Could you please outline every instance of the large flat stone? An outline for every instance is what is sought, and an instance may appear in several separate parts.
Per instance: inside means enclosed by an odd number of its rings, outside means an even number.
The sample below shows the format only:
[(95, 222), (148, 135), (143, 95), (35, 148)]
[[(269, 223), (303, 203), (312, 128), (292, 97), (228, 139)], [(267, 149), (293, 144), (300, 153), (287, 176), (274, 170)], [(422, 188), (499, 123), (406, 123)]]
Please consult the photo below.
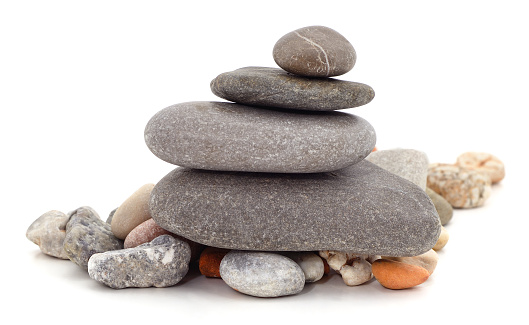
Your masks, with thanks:
[(290, 109), (317, 111), (329, 111), (357, 107), (369, 103), (375, 96), (374, 90), (369, 86), (361, 83), (325, 78), (310, 78), (297, 76), (277, 68), (257, 67), (246, 67), (237, 70), (220, 74), (211, 83), (211, 89), (214, 94), (224, 99), (242, 104), (259, 106), (276, 107)]
[(211, 246), (231, 249), (273, 251), (311, 251), (328, 250), (353, 251), (359, 254), (397, 256), (414, 256), (426, 252), (434, 246), (442, 228), (435, 208), (425, 191), (419, 187), (364, 160), (354, 165), (334, 172), (307, 174), (285, 174), (218, 172), (177, 168), (164, 177), (153, 189), (150, 204), (151, 214), (156, 223), (165, 229), (197, 242)]
[(231, 103), (209, 102), (190, 102), (171, 106), (157, 113), (148, 123), (145, 130), (145, 140), (150, 150), (160, 159), (179, 166), (193, 168), (211, 170), (286, 173), (308, 173), (332, 171), (354, 164), (363, 159), (370, 153), (376, 142), (375, 130), (367, 121), (354, 115), (338, 112), (301, 112), (297, 113), (251, 107)]

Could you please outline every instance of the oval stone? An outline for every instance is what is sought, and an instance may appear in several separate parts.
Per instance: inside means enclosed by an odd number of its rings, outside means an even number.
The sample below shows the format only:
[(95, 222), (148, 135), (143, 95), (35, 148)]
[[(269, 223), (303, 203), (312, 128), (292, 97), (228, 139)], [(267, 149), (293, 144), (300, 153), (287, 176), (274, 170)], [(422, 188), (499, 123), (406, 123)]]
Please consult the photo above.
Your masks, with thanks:
[(376, 143), (376, 136), (373, 127), (365, 120), (354, 115), (338, 112), (303, 112), (297, 113), (252, 107), (232, 103), (210, 102), (189, 102), (170, 106), (157, 113), (148, 123), (145, 130), (145, 140), (150, 150), (159, 158), (167, 162), (184, 167), (209, 170), (282, 173), (311, 173), (332, 171), (354, 164), (363, 159), (370, 153)]
[(440, 233), (440, 221), (434, 206), (423, 189), (365, 160), (352, 166), (329, 173), (288, 174), (218, 172), (180, 168), (173, 170), (156, 185), (152, 192), (150, 206), (152, 217), (162, 228), (205, 245), (229, 249), (271, 251), (313, 251), (328, 250), (353, 251), (359, 254), (396, 256), (415, 256), (430, 250), (436, 243)]
[(285, 35), (278, 40), (273, 49), (273, 57), (278, 66), (289, 72), (303, 76), (316, 77), (328, 77), (341, 75), (346, 73), (352, 69), (356, 61), (356, 53), (350, 42), (344, 37), (333, 29), (322, 26), (310, 26), (298, 29)]
[(266, 252), (257, 252), (231, 251), (222, 259), (219, 270), (222, 279), (232, 288), (239, 292), (249, 295), (259, 297), (276, 297), (290, 295), (298, 293), (303, 289), (305, 282), (305, 277), (303, 272), (299, 265), (289, 258), (278, 254)]
[(277, 68), (255, 67), (247, 67), (233, 71), (220, 74), (211, 83), (211, 89), (214, 94), (224, 99), (242, 104), (259, 106), (276, 107), (289, 109), (323, 111), (329, 111), (357, 107), (369, 103), (375, 96), (374, 90), (369, 86), (361, 83), (332, 79), (310, 78), (293, 75)]

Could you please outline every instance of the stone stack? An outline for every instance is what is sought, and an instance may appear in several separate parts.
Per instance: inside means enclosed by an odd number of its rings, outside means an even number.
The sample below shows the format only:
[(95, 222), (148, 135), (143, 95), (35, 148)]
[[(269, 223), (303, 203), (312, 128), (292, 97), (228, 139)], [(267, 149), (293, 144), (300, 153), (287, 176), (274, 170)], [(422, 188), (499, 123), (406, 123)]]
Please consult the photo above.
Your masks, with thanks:
[[(150, 205), (151, 216), (159, 226), (171, 232), (204, 245), (233, 250), (222, 260), (220, 272), (226, 282), (238, 291), (257, 296), (274, 296), (298, 293), (303, 287), (304, 281), (298, 275), (288, 279), (262, 276), (260, 282), (248, 280), (248, 266), (264, 270), (271, 265), (263, 261), (270, 252), (305, 251), (351, 251), (362, 255), (415, 256), (427, 252), (435, 245), (440, 233), (439, 216), (424, 189), (363, 159), (374, 149), (376, 138), (374, 128), (365, 120), (355, 115), (335, 111), (365, 105), (374, 98), (374, 91), (369, 85), (329, 78), (351, 71), (356, 61), (356, 51), (345, 38), (330, 28), (314, 25), (285, 34), (276, 44), (273, 51), (275, 61), (282, 68), (248, 67), (219, 75), (210, 83), (213, 93), (230, 102), (188, 102), (167, 107), (152, 117), (145, 128), (145, 141), (150, 150), (162, 160), (180, 166), (163, 178), (152, 190)], [(274, 264), (281, 274), (300, 272), (287, 256), (274, 254)]]

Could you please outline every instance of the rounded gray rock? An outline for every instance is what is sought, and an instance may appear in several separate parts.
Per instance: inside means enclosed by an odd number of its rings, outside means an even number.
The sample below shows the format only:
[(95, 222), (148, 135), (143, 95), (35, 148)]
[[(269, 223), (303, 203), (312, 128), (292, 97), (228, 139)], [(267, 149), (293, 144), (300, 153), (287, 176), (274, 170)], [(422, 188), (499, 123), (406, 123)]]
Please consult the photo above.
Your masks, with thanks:
[(63, 259), (69, 259), (63, 247), (66, 231), (66, 225), (70, 217), (60, 211), (52, 210), (42, 215), (31, 224), (27, 230), (26, 236), (29, 240), (38, 245), (40, 249), (44, 254)]
[(117, 289), (129, 287), (166, 287), (174, 285), (181, 281), (188, 271), (191, 254), (190, 246), (185, 242), (168, 235), (162, 235), (149, 242), (133, 248), (111, 251), (92, 255), (88, 263), (88, 272), (91, 278), (108, 286)]
[(297, 294), (303, 290), (305, 282), (305, 278), (304, 273), (298, 264), (288, 258), (279, 254), (265, 252), (231, 251), (222, 259), (219, 270), (221, 277), (227, 285), (239, 292), (249, 295), (259, 297), (276, 297)]
[(359, 254), (397, 256), (414, 256), (426, 252), (435, 245), (441, 230), (439, 218), (434, 206), (423, 189), (367, 161), (363, 160), (355, 165), (329, 173), (289, 174), (222, 172), (177, 168), (160, 180), (151, 193), (150, 209), (152, 217), (159, 226), (171, 232), (208, 246), (231, 249), (266, 251), (315, 251), (326, 250), (353, 251)]
[(444, 227), (452, 218), (453, 214), (453, 208), (451, 204), (445, 199), (430, 188), (426, 188), (426, 192), (432, 201), (439, 215), (441, 223)]
[(278, 66), (289, 72), (303, 76), (314, 77), (329, 77), (341, 75), (346, 73), (352, 69), (356, 61), (356, 53), (350, 42), (344, 37), (333, 29), (322, 26), (310, 26), (295, 30), (285, 35), (278, 40), (273, 49), (273, 57)]
[(340, 112), (305, 112), (295, 113), (252, 107), (231, 103), (209, 102), (189, 102), (170, 106), (157, 113), (148, 123), (145, 130), (145, 141), (150, 150), (159, 158), (167, 162), (184, 167), (209, 170), (282, 173), (306, 173), (325, 172), (343, 168), (356, 163), (365, 158), (372, 150), (376, 141), (375, 131), (367, 121), (357, 116)]
[(114, 250), (123, 249), (123, 241), (115, 237), (112, 232), (109, 224), (100, 219), (99, 215), (91, 207), (82, 207), (68, 213), (69, 221), (66, 226), (66, 235), (64, 241), (64, 249), (69, 259), (82, 268), (88, 271), (88, 261), (93, 254)]
[(380, 150), (370, 153), (365, 159), (384, 169), (394, 174), (410, 181), (425, 190), (427, 181), (429, 161), (427, 156), (424, 152), (412, 149), (393, 149), (389, 150)]
[(272, 107), (301, 110), (322, 111), (329, 111), (357, 107), (369, 103), (375, 96), (374, 90), (369, 86), (361, 83), (332, 79), (310, 78), (297, 76), (276, 68), (256, 67), (247, 67), (218, 75), (211, 83), (211, 89), (214, 94), (224, 99), (242, 104), (249, 105)]

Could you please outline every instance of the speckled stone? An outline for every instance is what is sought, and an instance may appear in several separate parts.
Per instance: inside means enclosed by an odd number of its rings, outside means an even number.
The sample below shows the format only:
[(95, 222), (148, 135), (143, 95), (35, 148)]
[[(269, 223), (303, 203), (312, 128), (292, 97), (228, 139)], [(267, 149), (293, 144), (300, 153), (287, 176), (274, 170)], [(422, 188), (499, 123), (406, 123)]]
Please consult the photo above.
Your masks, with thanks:
[(191, 252), (188, 244), (169, 235), (162, 235), (152, 241), (133, 248), (107, 252), (93, 255), (90, 259), (88, 265), (88, 272), (90, 277), (112, 288), (118, 289), (130, 287), (166, 287), (175, 285), (188, 273)]
[(356, 61), (356, 53), (350, 42), (344, 37), (333, 29), (322, 26), (310, 26), (295, 30), (285, 35), (278, 40), (273, 49), (273, 57), (276, 63), (282, 68), (287, 71), (300, 75), (312, 77), (328, 77), (341, 75), (346, 73), (352, 69)]
[(376, 142), (375, 132), (372, 126), (362, 118), (349, 114), (338, 112), (311, 112), (293, 113), (245, 106), (237, 104), (214, 102), (190, 102), (171, 106), (159, 112), (148, 122), (145, 132), (145, 139), (148, 147), (157, 157), (167, 162), (184, 167), (211, 170), (286, 173), (312, 173), (336, 170), (354, 164), (363, 159), (370, 153)]
[(423, 152), (411, 149), (394, 149), (390, 150), (378, 150), (370, 154), (365, 159), (384, 169), (394, 174), (410, 181), (425, 190), (426, 186), (428, 171), (428, 167), (429, 163), (427, 155)]
[(163, 235), (169, 235), (177, 239), (184, 241), (189, 244), (191, 251), (191, 261), (196, 261), (199, 257), (203, 248), (203, 246), (190, 240), (172, 233), (164, 229), (157, 225), (155, 221), (151, 218), (152, 219), (147, 220), (139, 225), (130, 232), (125, 239), (124, 244), (124, 249), (136, 247), (142, 244), (150, 242), (156, 238)]
[(239, 292), (249, 295), (259, 297), (276, 297), (297, 294), (304, 288), (305, 280), (304, 274), (300, 266), (290, 259), (279, 254), (264, 252), (230, 251), (222, 260), (220, 266), (220, 275), (227, 285)]
[(434, 206), (423, 189), (364, 160), (352, 166), (329, 173), (299, 174), (285, 174), (218, 172), (177, 168), (164, 177), (153, 189), (150, 204), (151, 214), (156, 223), (167, 230), (208, 246), (232, 249), (268, 251), (316, 251), (325, 250), (354, 251), (359, 254), (401, 256), (414, 256), (426, 252), (434, 246), (439, 236), (441, 224)]
[(63, 259), (69, 259), (63, 248), (64, 239), (66, 234), (66, 225), (69, 219), (67, 215), (59, 211), (53, 210), (42, 215), (31, 224), (27, 230), (26, 235), (27, 238), (38, 246), (43, 253), (51, 256)]
[(69, 221), (66, 226), (66, 234), (63, 247), (69, 259), (82, 268), (88, 270), (88, 260), (94, 254), (123, 248), (123, 241), (115, 237), (110, 229), (110, 225), (100, 219), (99, 215), (91, 207), (82, 207), (68, 213)]
[(374, 90), (369, 86), (361, 83), (332, 79), (310, 78), (293, 75), (277, 68), (255, 67), (248, 67), (221, 74), (211, 82), (211, 89), (214, 94), (224, 99), (242, 104), (314, 111), (329, 111), (357, 107), (369, 103), (375, 96)]
[(324, 273), (324, 264), (322, 258), (321, 258), (313, 252), (286, 252), (281, 254), (291, 259), (298, 264), (303, 271), (305, 278), (305, 282), (308, 283), (319, 281), (323, 277)]
[(437, 211), (440, 218), (441, 223), (444, 227), (452, 218), (453, 214), (453, 208), (449, 202), (430, 188), (426, 188), (426, 192), (432, 201)]

